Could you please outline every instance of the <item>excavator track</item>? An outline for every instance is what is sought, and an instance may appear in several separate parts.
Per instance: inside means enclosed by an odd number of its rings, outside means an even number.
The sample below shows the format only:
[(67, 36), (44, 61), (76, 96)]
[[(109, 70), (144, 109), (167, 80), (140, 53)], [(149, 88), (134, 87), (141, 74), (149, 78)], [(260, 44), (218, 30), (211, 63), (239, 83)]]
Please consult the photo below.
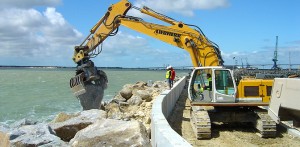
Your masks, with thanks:
[(253, 124), (254, 128), (258, 130), (257, 136), (258, 135), (263, 138), (275, 138), (277, 134), (276, 122), (270, 117), (265, 109), (262, 109), (258, 107), (254, 107), (233, 109), (227, 109), (230, 107), (217, 107), (218, 109), (217, 110), (215, 106), (212, 110), (208, 107), (210, 106), (197, 106), (193, 105), (191, 111), (191, 118), (190, 122), (194, 132), (197, 139), (207, 139), (211, 138), (211, 123), (214, 122), (232, 123), (233, 122), (244, 122), (244, 123), (248, 122)]
[(266, 111), (255, 111), (255, 114), (256, 112), (258, 118), (257, 119), (255, 125), (256, 123), (256, 128), (259, 132), (260, 133), (259, 135), (263, 138), (275, 138), (276, 136), (277, 129), (276, 128), (276, 122), (270, 117)]
[(195, 134), (197, 139), (204, 139), (211, 138), (211, 123), (210, 118), (207, 111), (200, 106), (192, 106), (191, 113), (191, 125)]

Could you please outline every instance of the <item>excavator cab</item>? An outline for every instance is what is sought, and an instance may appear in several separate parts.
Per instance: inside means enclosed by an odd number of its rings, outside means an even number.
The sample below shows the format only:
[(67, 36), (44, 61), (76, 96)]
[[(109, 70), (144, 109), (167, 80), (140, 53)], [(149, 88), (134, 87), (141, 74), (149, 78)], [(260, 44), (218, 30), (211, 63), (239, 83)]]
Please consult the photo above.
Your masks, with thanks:
[(236, 102), (236, 87), (233, 76), (231, 70), (222, 68), (223, 67), (198, 67), (193, 70), (189, 83), (189, 90), (188, 92), (190, 100), (193, 101), (208, 103), (212, 102), (216, 103), (221, 102), (233, 103)]

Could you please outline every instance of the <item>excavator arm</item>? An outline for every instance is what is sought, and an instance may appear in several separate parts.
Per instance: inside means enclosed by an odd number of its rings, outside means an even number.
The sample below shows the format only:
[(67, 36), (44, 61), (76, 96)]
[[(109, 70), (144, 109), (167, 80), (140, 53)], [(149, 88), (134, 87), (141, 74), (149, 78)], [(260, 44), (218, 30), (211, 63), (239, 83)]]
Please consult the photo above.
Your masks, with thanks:
[[(73, 60), (77, 65), (77, 69), (76, 76), (70, 79), (70, 85), (75, 95), (82, 101), (86, 101), (92, 94), (95, 98), (96, 95), (94, 90), (90, 91), (89, 90), (87, 85), (92, 85), (92, 87), (101, 87), (101, 91), (106, 88), (107, 79), (104, 72), (96, 68), (90, 58), (94, 57), (102, 51), (97, 49), (108, 36), (114, 36), (117, 32), (120, 25), (124, 26), (136, 31), (147, 35), (177, 47), (184, 49), (189, 53), (194, 67), (209, 66), (223, 66), (223, 60), (220, 51), (217, 45), (208, 39), (204, 34), (199, 27), (181, 22), (175, 20), (162, 14), (156, 12), (147, 7), (139, 8), (131, 5), (131, 3), (126, 0), (122, 0), (117, 3), (110, 6), (105, 14), (90, 31), (90, 35), (86, 38), (80, 46), (75, 46)], [(136, 9), (143, 13), (169, 24), (168, 26), (147, 22), (140, 18), (126, 15), (130, 8)], [(86, 109), (93, 109), (91, 108), (83, 108)]]
[(157, 39), (165, 42), (174, 46), (184, 49), (189, 52), (192, 62), (193, 66), (197, 67), (202, 66), (215, 66), (222, 65), (223, 61), (220, 55), (220, 52), (217, 46), (215, 46), (208, 41), (206, 37), (196, 30), (192, 29), (187, 25), (181, 22), (177, 22), (173, 25), (169, 26), (164, 26), (152, 23), (146, 22), (142, 20), (133, 19), (129, 17), (119, 18), (118, 20), (120, 24), (129, 28), (150, 36)]
[(74, 51), (73, 60), (77, 65), (76, 75), (70, 79), (70, 86), (74, 94), (79, 100), (84, 110), (93, 109), (99, 109), (100, 107), (104, 92), (107, 86), (108, 80), (105, 72), (98, 70), (94, 64), (90, 59), (95, 57), (100, 54), (102, 49), (99, 49), (99, 45), (109, 36), (112, 36), (116, 34), (119, 26), (120, 25), (114, 22), (118, 18), (124, 16), (131, 7), (131, 4), (126, 0), (122, 0), (117, 3), (110, 6), (105, 14), (95, 25), (90, 31), (90, 33), (79, 46), (75, 46)]
[(115, 35), (116, 32), (113, 32), (118, 29), (119, 26), (120, 25), (114, 22), (120, 17), (124, 16), (131, 7), (131, 4), (126, 0), (121, 0), (120, 2), (110, 6), (105, 14), (96, 24), (90, 31), (90, 33), (85, 39), (80, 46), (75, 46), (73, 60), (77, 64), (85, 58), (89, 58), (89, 57), (94, 55), (93, 53), (100, 44), (109, 36)]

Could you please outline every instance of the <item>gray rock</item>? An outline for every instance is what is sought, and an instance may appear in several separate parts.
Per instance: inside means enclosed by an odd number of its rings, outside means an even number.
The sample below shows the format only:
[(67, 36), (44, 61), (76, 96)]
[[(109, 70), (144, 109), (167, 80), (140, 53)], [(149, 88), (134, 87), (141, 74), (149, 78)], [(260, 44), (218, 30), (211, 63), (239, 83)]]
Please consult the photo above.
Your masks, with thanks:
[(27, 133), (21, 130), (19, 130), (16, 128), (10, 132), (9, 134), (10, 136), (9, 135), (9, 140), (13, 140), (19, 137), (20, 136), (24, 135), (25, 134)]
[(127, 100), (130, 98), (131, 98), (132, 94), (133, 96), (132, 92), (132, 88), (128, 87), (124, 87), (120, 92), (120, 95)]
[(142, 90), (145, 89), (146, 85), (147, 87), (147, 83), (142, 81), (138, 81), (134, 86), (133, 84), (133, 88), (136, 89)]
[(37, 124), (37, 121), (33, 121), (25, 118), (23, 119), (22, 119), (18, 121), (17, 121), (10, 125), (11, 128), (15, 128), (20, 127), (26, 125), (32, 125)]
[(101, 119), (103, 120), (99, 120), (93, 124), (82, 130), (78, 132), (75, 136), (69, 143), (72, 147), (76, 147), (97, 146), (141, 146), (145, 147), (149, 146), (150, 147), (150, 141), (144, 126), (139, 122), (137, 121), (125, 121), (109, 119)]
[(138, 106), (143, 103), (142, 97), (141, 99), (139, 96), (132, 96), (127, 102), (131, 105), (138, 105)]
[(147, 102), (151, 101), (152, 99), (150, 93), (146, 90), (137, 90), (135, 94), (136, 95), (141, 98), (141, 99), (146, 101)]
[(117, 95), (111, 100), (117, 103), (124, 102), (125, 102), (128, 100), (124, 98), (119, 94)]
[[(96, 109), (93, 109), (89, 110), (83, 111), (75, 115), (73, 114), (69, 115), (71, 116), (75, 116), (60, 122), (52, 122), (49, 124), (54, 131), (55, 131), (56, 135), (60, 137), (61, 139), (65, 141), (69, 141), (74, 137), (77, 132), (84, 128), (93, 123), (97, 120), (103, 118), (107, 118), (107, 114), (105, 111)], [(63, 117), (66, 117), (64, 114)]]
[(105, 108), (105, 109), (107, 112), (107, 114), (108, 118), (115, 119), (120, 119), (124, 118), (121, 116), (123, 116), (123, 112), (120, 112), (123, 110), (118, 103), (112, 102), (108, 104)]
[(53, 146), (66, 146), (68, 145), (64, 142), (58, 137), (53, 134), (54, 133), (48, 125), (43, 123), (38, 123), (40, 124), (32, 125), (24, 125), (18, 128), (14, 128), (9, 134), (10, 138), (9, 141), (11, 146), (40, 146), (44, 145)]
[(161, 87), (160, 86), (159, 84), (155, 83), (152, 85), (152, 87), (157, 88)]

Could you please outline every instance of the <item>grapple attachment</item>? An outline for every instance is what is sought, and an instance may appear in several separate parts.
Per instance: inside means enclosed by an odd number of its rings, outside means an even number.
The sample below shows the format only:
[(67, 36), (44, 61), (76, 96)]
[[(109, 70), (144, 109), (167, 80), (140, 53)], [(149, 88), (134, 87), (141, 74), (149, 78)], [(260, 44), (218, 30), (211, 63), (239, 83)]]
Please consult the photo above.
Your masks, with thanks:
[(83, 109), (84, 110), (95, 109), (99, 109), (101, 104), (102, 98), (103, 100), (104, 91), (107, 87), (107, 82), (108, 82), (107, 78), (106, 73), (101, 70), (96, 70), (96, 74), (92, 76), (86, 77), (86, 75), (90, 75), (83, 72), (70, 79), (70, 86), (73, 93), (79, 100)]

